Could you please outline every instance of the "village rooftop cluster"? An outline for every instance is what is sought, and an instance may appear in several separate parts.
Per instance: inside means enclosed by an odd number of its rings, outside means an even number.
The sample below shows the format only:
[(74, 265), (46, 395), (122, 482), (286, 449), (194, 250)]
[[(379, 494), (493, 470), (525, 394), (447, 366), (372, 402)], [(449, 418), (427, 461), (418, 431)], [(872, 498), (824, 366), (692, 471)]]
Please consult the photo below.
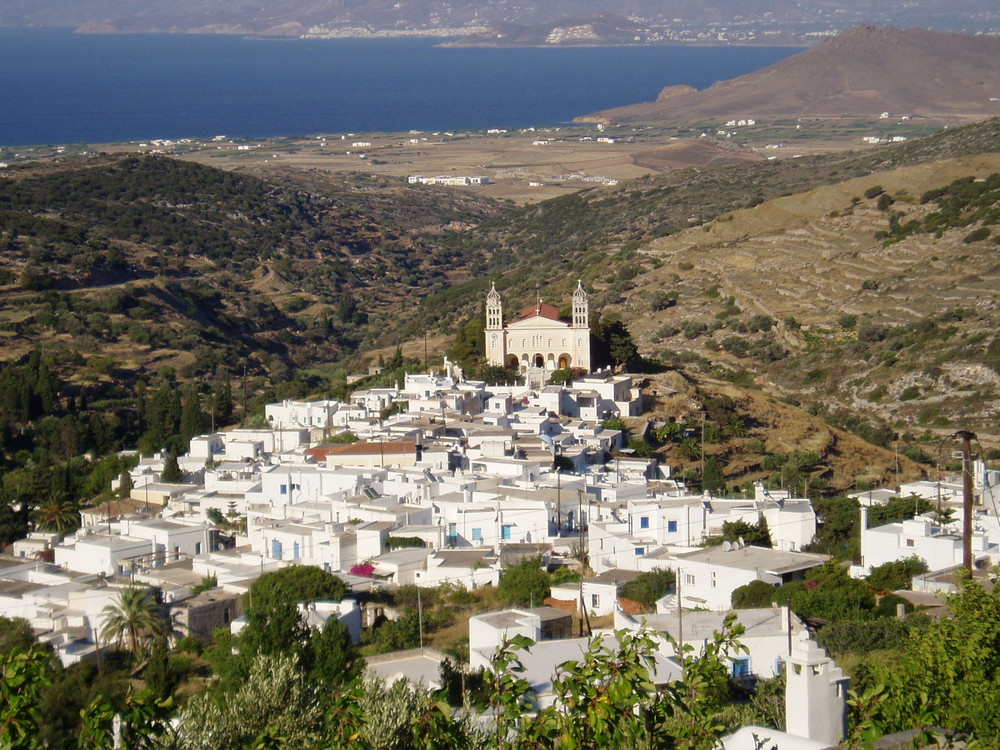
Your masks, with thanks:
[[(615, 629), (651, 628), (697, 646), (721, 624), (736, 588), (758, 580), (779, 586), (826, 562), (825, 556), (801, 552), (816, 533), (817, 517), (810, 500), (758, 485), (752, 498), (727, 499), (692, 491), (655, 460), (629, 456), (623, 431), (603, 426), (608, 419), (643, 415), (641, 377), (607, 371), (582, 376), (564, 385), (493, 385), (468, 380), (446, 360), (445, 372), (408, 374), (398, 386), (356, 390), (347, 401), (286, 401), (266, 405), (266, 429), (241, 428), (195, 437), (178, 461), (184, 481), (169, 484), (161, 480), (167, 456), (142, 457), (132, 471), (130, 496), (83, 511), (83, 527), (68, 537), (36, 532), (12, 545), (13, 554), (0, 558), (0, 615), (26, 618), (66, 665), (96, 655), (106, 607), (135, 582), (160, 588), (177, 632), (207, 640), (218, 626), (241, 630), (241, 598), (258, 576), (286, 565), (314, 565), (339, 575), (354, 594), (339, 602), (320, 602), (302, 610), (313, 625), (336, 616), (357, 641), (374, 613), (359, 604), (365, 591), (409, 584), (430, 588), (447, 581), (470, 589), (497, 584), (505, 568), (528, 556), (540, 556), (548, 565), (577, 564), (584, 549), (593, 575), (581, 582), (554, 587), (548, 605), (475, 616), (469, 622), (470, 667), (484, 665), (503, 638), (520, 632), (537, 640), (527, 677), (544, 705), (556, 666), (583, 653), (589, 639), (572, 637), (571, 610), (593, 617), (613, 615)], [(822, 665), (815, 687), (792, 690), (788, 733), (832, 745), (843, 722), (844, 676), (811, 640), (803, 622), (785, 608), (739, 610), (749, 653), (731, 656), (733, 675), (774, 676), (789, 660)], [(962, 535), (926, 517), (867, 529), (866, 510), (898, 494), (889, 489), (856, 494), (862, 505), (862, 557), (850, 571), (860, 577), (881, 563), (918, 556), (931, 568), (914, 582), (914, 597), (948, 589), (962, 558)], [(1000, 526), (990, 501), (1000, 473), (976, 464), (978, 502), (973, 544), (977, 569), (1000, 562)], [(641, 572), (673, 568), (679, 586), (657, 603), (656, 615), (629, 615), (619, 606), (618, 588)], [(440, 653), (377, 656), (368, 667), (373, 673), (436, 685)], [(737, 543), (702, 547), (727, 522), (765, 519), (774, 548)], [(921, 481), (903, 485), (898, 492), (951, 503), (961, 495), (961, 484)], [(665, 640), (655, 679), (674, 680), (679, 669)], [(817, 716), (828, 717), (820, 730), (794, 721)], [(193, 595), (205, 577), (214, 577), (218, 586)]]

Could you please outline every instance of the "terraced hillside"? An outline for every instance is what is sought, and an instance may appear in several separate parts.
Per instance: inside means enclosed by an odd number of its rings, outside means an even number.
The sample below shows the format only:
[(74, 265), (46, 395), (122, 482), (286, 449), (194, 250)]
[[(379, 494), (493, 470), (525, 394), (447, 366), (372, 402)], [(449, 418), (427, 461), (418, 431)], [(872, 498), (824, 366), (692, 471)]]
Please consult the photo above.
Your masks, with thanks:
[[(727, 214), (712, 223), (649, 243), (641, 252), (662, 265), (643, 276), (620, 309), (626, 318), (646, 321), (637, 327), (644, 348), (671, 358), (686, 350), (731, 370), (752, 369), (778, 392), (832, 411), (846, 408), (880, 419), (945, 431), (969, 424), (992, 434), (1000, 388), (997, 332), (1000, 274), (995, 237), (977, 221), (942, 229), (938, 234), (914, 233), (897, 240), (885, 237), (890, 226), (920, 221), (940, 210), (935, 201), (920, 202), (921, 194), (964, 176), (981, 179), (1000, 171), (1000, 153), (896, 170), (766, 202), (754, 208)], [(677, 305), (652, 315), (649, 308), (650, 296), (664, 287), (677, 292)], [(757, 317), (771, 322), (765, 332), (749, 324)], [(770, 350), (760, 344), (763, 339), (775, 344)], [(977, 229), (985, 229), (986, 235), (975, 240)]]

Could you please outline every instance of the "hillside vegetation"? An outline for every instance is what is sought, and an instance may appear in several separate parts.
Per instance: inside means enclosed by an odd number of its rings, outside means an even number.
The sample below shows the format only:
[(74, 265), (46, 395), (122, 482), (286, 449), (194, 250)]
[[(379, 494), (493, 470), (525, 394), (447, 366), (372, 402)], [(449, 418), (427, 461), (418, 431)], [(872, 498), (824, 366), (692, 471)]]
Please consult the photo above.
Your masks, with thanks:
[[(384, 354), (393, 378), (406, 363), (397, 346), (421, 358), (425, 333), (439, 353), (458, 329), (475, 332), (488, 284), (495, 279), (509, 311), (540, 296), (562, 305), (581, 277), (604, 331), (631, 330), (652, 378), (656, 419), (695, 422), (709, 404), (731, 404), (706, 423), (705, 471), (731, 488), (753, 479), (826, 492), (892, 479), (899, 450), (901, 476), (915, 476), (947, 463), (949, 446), (937, 439), (968, 426), (989, 446), (996, 414), (1000, 360), (996, 315), (997, 155), (1000, 122), (993, 120), (872, 151), (674, 171), (519, 208), (455, 190), (412, 188), (397, 180), (311, 171), (235, 173), (160, 157), (117, 156), (11, 167), (0, 180), (0, 383), (2, 496), (23, 509), (9, 527), (20, 527), (41, 503), (55, 520), (64, 506), (94, 498), (122, 468), (121, 462), (89, 460), (129, 446), (176, 449), (195, 431), (251, 419), (263, 401), (286, 397), (347, 393), (343, 376)], [(665, 430), (649, 446), (683, 471), (701, 473), (701, 440), (692, 445)], [(698, 383), (696, 392), (660, 379), (675, 376)]]

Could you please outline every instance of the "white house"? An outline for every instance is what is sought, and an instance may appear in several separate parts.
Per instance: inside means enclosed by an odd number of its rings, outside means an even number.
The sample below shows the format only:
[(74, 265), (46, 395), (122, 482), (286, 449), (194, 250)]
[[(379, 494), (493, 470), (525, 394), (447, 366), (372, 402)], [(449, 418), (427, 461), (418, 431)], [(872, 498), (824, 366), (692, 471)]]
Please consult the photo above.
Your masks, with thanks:
[(801, 580), (809, 569), (822, 565), (827, 558), (821, 555), (782, 551), (752, 546), (725, 544), (673, 556), (669, 559), (678, 577), (678, 589), (683, 607), (727, 611), (731, 605), (731, 595), (734, 590), (755, 580), (763, 580), (776, 586), (795, 580)]
[[(861, 564), (851, 567), (851, 574), (856, 577), (868, 576), (873, 568), (886, 563), (915, 557), (923, 561), (931, 572), (963, 564), (963, 540), (961, 529), (944, 527), (923, 516), (873, 528), (867, 528), (867, 508), (861, 507)], [(975, 565), (989, 565), (1000, 560), (1000, 549), (983, 531), (974, 531), (972, 538), (972, 551)]]
[[(729, 662), (731, 675), (735, 677), (754, 675), (764, 678), (774, 677), (781, 672), (793, 646), (793, 639), (806, 630), (805, 623), (785, 606), (753, 609), (734, 610), (737, 620), (746, 630), (739, 638), (741, 644), (747, 648), (747, 652), (723, 653)], [(627, 628), (634, 631), (642, 628), (669, 635), (678, 643), (692, 646), (696, 651), (707, 641), (712, 639), (714, 632), (720, 631), (728, 612), (683, 612), (679, 616), (675, 608), (672, 612), (660, 612), (653, 614), (626, 615), (618, 611), (615, 616), (615, 629)], [(661, 650), (666, 657), (674, 656), (674, 650), (670, 643), (664, 642)]]

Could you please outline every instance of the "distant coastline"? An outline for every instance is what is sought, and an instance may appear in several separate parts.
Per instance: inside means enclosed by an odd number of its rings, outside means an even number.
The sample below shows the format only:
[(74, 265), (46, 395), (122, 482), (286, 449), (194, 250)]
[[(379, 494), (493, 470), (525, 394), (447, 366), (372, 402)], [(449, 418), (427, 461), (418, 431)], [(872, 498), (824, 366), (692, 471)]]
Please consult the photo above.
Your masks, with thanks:
[(0, 117), (0, 146), (31, 144), (95, 144), (159, 139), (208, 138), (221, 134), (236, 137), (265, 138), (324, 133), (439, 131), (569, 125), (572, 118), (595, 111), (654, 99), (665, 85), (684, 83), (700, 88), (762, 68), (798, 51), (789, 47), (583, 47), (562, 49), (440, 48), (434, 38), (339, 39), (336, 43), (306, 38), (295, 44), (260, 44), (237, 35), (171, 34), (74, 34), (69, 29), (0, 29), (0, 89), (19, 106), (7, 108)]

